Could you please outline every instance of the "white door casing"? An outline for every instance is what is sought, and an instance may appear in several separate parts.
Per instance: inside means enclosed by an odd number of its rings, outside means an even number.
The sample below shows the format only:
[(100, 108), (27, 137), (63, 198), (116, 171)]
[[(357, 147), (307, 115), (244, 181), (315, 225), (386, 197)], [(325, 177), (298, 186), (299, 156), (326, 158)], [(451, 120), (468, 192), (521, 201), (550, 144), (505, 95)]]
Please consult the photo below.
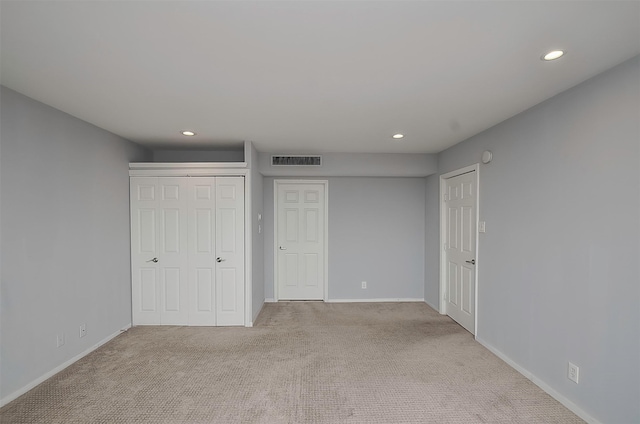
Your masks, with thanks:
[(477, 298), (477, 233), (478, 211), (478, 175), (477, 166), (472, 166), (441, 176), (441, 233), (442, 247), (441, 270), (441, 313), (445, 313), (474, 335), (476, 334)]
[(132, 292), (133, 325), (244, 325), (244, 177), (131, 177)]
[(279, 300), (327, 300), (327, 181), (317, 180), (306, 181), (286, 180), (276, 180), (274, 189), (275, 241), (274, 251), (275, 257), (275, 297)]

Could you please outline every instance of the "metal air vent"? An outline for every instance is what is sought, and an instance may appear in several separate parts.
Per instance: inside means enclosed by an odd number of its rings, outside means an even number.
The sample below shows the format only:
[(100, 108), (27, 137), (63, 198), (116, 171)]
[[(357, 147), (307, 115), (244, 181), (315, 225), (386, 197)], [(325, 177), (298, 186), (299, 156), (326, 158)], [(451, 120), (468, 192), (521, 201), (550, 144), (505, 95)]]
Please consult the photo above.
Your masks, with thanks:
[(272, 166), (321, 166), (321, 156), (306, 156), (300, 155), (278, 156), (273, 155), (272, 158)]

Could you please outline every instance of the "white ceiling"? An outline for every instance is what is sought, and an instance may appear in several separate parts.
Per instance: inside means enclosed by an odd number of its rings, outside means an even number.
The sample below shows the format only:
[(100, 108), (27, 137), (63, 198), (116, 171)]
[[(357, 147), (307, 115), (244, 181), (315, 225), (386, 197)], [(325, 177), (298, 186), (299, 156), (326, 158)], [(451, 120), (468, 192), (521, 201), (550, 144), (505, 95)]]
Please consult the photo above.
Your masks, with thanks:
[[(287, 153), (360, 152), (436, 153), (640, 53), (640, 2), (593, 1), (209, 1), (1, 1), (1, 83), (6, 86), (133, 141), (155, 148), (191, 147), (196, 149), (225, 147), (248, 139), (261, 151)], [(566, 57), (554, 62), (542, 62), (539, 56), (553, 48), (567, 49)], [(181, 129), (192, 129), (199, 134), (189, 139), (178, 134)], [(400, 143), (390, 138), (397, 131), (407, 135)]]

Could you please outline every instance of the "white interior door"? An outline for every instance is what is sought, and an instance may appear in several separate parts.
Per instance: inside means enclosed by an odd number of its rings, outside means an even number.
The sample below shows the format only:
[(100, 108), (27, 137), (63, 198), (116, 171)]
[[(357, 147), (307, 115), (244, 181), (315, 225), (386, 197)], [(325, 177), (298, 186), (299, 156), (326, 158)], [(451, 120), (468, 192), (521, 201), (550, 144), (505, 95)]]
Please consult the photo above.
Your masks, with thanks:
[(238, 325), (244, 325), (244, 293), (245, 281), (244, 268), (244, 177), (216, 177), (216, 184), (216, 265), (216, 317), (217, 325), (225, 326)]
[(133, 324), (151, 325), (160, 323), (160, 290), (158, 260), (157, 224), (158, 220), (158, 195), (157, 178), (130, 178), (131, 225), (132, 287)]
[(132, 297), (133, 325), (244, 325), (245, 300), (244, 225), (244, 177), (131, 177)]
[(131, 178), (131, 195), (132, 215), (131, 219), (132, 255), (132, 292), (134, 323), (144, 324), (186, 325), (188, 320), (188, 264), (187, 241), (187, 204), (186, 181), (181, 178), (140, 178)]
[(188, 224), (189, 232), (188, 242), (189, 262), (189, 326), (216, 326), (215, 289), (215, 276), (216, 268), (215, 255), (216, 221), (215, 217), (216, 189), (214, 177), (188, 178), (188, 212), (189, 220)]
[(477, 202), (476, 183), (477, 173), (474, 171), (449, 178), (445, 180), (445, 195), (444, 200), (445, 212), (445, 253), (446, 313), (471, 333), (475, 335), (475, 307), (476, 285), (475, 279), (476, 249), (476, 227), (477, 219), (476, 208)]
[(325, 235), (326, 227), (325, 214), (326, 194), (325, 183), (303, 182), (286, 182), (276, 181), (276, 252), (276, 270), (277, 298), (284, 300), (324, 300), (325, 284)]

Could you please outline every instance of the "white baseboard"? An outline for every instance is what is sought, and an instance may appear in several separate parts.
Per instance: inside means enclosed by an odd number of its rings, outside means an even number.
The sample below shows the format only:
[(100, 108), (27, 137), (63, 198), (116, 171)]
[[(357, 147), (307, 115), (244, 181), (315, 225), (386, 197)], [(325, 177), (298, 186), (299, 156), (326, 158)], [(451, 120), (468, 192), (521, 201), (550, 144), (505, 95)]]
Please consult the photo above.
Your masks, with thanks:
[(29, 383), (23, 387), (1, 399), (0, 400), (0, 407), (4, 406), (48, 379), (71, 365), (111, 340), (123, 332), (131, 328), (131, 324), (128, 325), (116, 332), (108, 336), (104, 339), (50, 371)]
[(424, 298), (375, 298), (371, 299), (329, 299), (325, 301), (328, 303), (363, 303), (386, 302), (424, 302)]
[[(329, 299), (324, 302), (329, 303), (364, 303), (371, 302), (369, 303), (378, 302), (422, 302), (426, 301), (422, 298), (375, 298), (373, 299)], [(263, 302), (268, 303), (277, 303), (278, 301), (273, 298), (268, 298)]]
[(260, 306), (257, 311), (255, 311), (252, 317), (252, 321), (247, 324), (246, 327), (253, 327), (253, 324), (256, 320), (264, 306), (265, 300), (260, 305)]
[(476, 341), (493, 353), (544, 391), (589, 424), (601, 424), (601, 423), (578, 406), (530, 372), (512, 360), (505, 354), (481, 339), (476, 338)]
[(440, 313), (439, 307), (433, 305), (429, 302), (425, 300), (425, 303), (430, 307), (436, 311)]

